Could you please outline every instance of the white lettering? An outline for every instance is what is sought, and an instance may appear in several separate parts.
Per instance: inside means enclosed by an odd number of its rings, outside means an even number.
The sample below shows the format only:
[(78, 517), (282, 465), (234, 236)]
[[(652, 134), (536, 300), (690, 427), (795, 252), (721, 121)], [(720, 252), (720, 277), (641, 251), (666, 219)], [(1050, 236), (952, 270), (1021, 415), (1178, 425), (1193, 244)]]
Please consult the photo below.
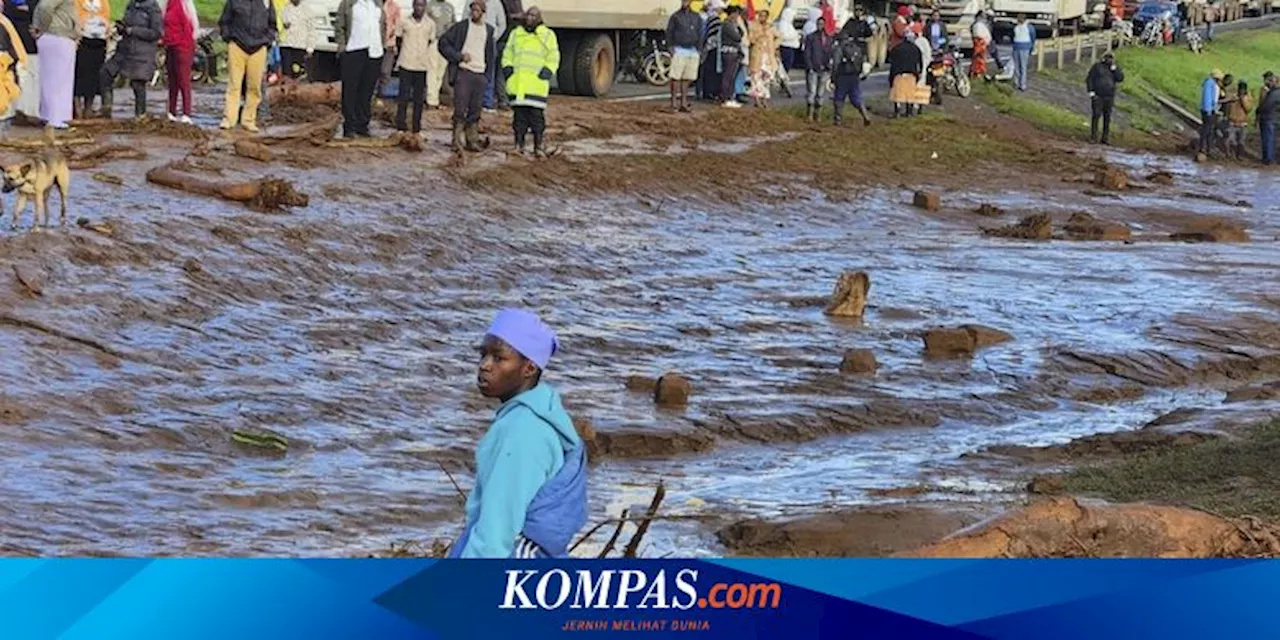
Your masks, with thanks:
[[(577, 574), (578, 578), (573, 602), (569, 608), (608, 608), (607, 598), (614, 570), (607, 570), (601, 571), (596, 581), (592, 581), (592, 572), (588, 570), (578, 570)], [(594, 598), (595, 604), (591, 603)]]
[(659, 570), (649, 589), (636, 608), (648, 608), (647, 602), (651, 599), (657, 599), (657, 604), (652, 608), (658, 608), (663, 609), (670, 608), (666, 601), (665, 592), (665, 570)]
[(518, 608), (527, 609), (536, 608), (524, 590), (524, 583), (537, 572), (533, 570), (508, 570), (504, 601), (499, 608), (509, 609), (516, 608), (514, 601), (517, 596), (521, 602)]
[[(568, 599), (570, 592), (570, 577), (564, 570), (556, 568), (551, 570), (544, 574), (538, 582), (536, 589), (535, 596), (539, 605), (544, 609), (550, 610), (558, 608)], [(559, 594), (554, 603), (549, 603), (546, 599), (548, 582), (554, 575), (560, 578), (560, 585)]]
[[(681, 569), (675, 576), (676, 588), (681, 593), (686, 594), (689, 598), (687, 602), (681, 603), (678, 597), (674, 598), (671, 605), (678, 609), (687, 610), (693, 608), (698, 600), (698, 594), (694, 584), (698, 578), (698, 571), (691, 569)], [(688, 576), (689, 580), (684, 579)]]
[(647, 578), (644, 572), (639, 570), (622, 570), (618, 596), (614, 608), (620, 608), (624, 609), (629, 608), (627, 601), (628, 594), (641, 592), (647, 583)]

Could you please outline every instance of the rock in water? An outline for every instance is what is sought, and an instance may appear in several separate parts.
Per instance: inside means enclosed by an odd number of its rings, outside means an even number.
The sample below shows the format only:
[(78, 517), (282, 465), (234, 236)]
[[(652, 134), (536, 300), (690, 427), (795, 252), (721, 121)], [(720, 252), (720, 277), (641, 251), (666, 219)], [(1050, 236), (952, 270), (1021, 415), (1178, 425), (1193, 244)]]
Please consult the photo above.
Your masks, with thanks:
[(631, 375), (626, 378), (625, 386), (630, 391), (644, 393), (653, 393), (658, 383), (654, 379), (638, 375)]
[(1096, 183), (1103, 188), (1118, 191), (1124, 190), (1128, 187), (1129, 181), (1128, 174), (1122, 169), (1115, 167), (1107, 167), (1098, 171), (1095, 177)]
[(934, 192), (916, 191), (913, 197), (913, 206), (930, 211), (937, 211), (940, 207), (940, 196)]
[(1013, 336), (1005, 332), (985, 326), (969, 324), (954, 328), (938, 328), (927, 330), (923, 337), (926, 356), (940, 358), (972, 356), (978, 349), (1013, 340)]
[(1005, 214), (1006, 212), (998, 206), (988, 203), (984, 203), (975, 209), (974, 213), (978, 215), (989, 217), (997, 217)]
[(691, 386), (687, 379), (677, 373), (667, 373), (658, 379), (654, 393), (654, 397), (656, 404), (670, 407), (686, 405), (691, 391)]
[(853, 374), (874, 374), (878, 368), (878, 364), (874, 354), (870, 349), (850, 349), (845, 352), (840, 368), (842, 373)]
[(1179, 232), (1170, 235), (1170, 239), (1176, 241), (1203, 242), (1248, 242), (1250, 238), (1241, 224), (1230, 220), (1217, 218), (1213, 219), (1197, 220), (1186, 224)]
[(1172, 174), (1166, 171), (1157, 171), (1147, 175), (1147, 179), (1150, 183), (1166, 186), (1174, 185), (1174, 178)]
[(1048, 214), (1040, 213), (1024, 217), (1018, 223), (997, 228), (982, 228), (983, 233), (988, 236), (1019, 239), (1042, 240), (1050, 240), (1052, 233), (1052, 219)]
[(1131, 232), (1127, 225), (1097, 218), (1087, 213), (1079, 212), (1071, 215), (1064, 228), (1070, 238), (1078, 240), (1125, 241), (1130, 240)]
[(825, 311), (827, 315), (843, 317), (862, 317), (865, 310), (870, 285), (869, 276), (863, 271), (847, 271), (841, 274), (828, 306)]

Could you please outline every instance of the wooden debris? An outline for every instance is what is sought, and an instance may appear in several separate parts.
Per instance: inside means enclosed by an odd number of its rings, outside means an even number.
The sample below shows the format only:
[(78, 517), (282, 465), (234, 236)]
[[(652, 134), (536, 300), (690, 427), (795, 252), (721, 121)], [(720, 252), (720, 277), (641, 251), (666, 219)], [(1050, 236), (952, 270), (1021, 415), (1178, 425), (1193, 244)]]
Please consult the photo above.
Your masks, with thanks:
[(246, 138), (242, 138), (235, 141), (233, 148), (235, 155), (263, 162), (269, 162), (274, 159), (275, 153), (265, 145)]
[(646, 512), (646, 516), (639, 524), (636, 532), (632, 537), (624, 551), (624, 557), (631, 558), (637, 557), (639, 546), (653, 519), (656, 515), (665, 496), (665, 483), (660, 480), (653, 498)]
[(101, 172), (97, 172), (92, 175), (92, 179), (107, 184), (115, 186), (122, 186), (124, 183), (123, 179), (116, 176)]
[(38, 297), (43, 295), (43, 278), (36, 272), (27, 268), (13, 263), (12, 269), (17, 281), (30, 296)]
[(271, 177), (244, 182), (219, 182), (204, 180), (182, 172), (171, 163), (153, 168), (146, 173), (147, 182), (191, 193), (245, 203), (253, 209), (266, 212), (279, 211), (286, 207), (307, 206), (310, 199), (304, 194), (298, 193), (289, 182)]

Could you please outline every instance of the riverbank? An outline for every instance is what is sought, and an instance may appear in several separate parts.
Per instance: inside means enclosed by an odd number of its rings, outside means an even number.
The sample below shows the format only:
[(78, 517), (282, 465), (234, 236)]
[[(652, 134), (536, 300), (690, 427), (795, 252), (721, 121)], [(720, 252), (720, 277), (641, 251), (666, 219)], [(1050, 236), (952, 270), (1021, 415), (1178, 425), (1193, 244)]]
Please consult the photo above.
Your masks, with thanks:
[[(649, 529), (641, 555), (715, 555), (736, 552), (714, 532), (741, 520), (773, 523), (835, 513), (796, 553), (893, 553), (896, 530), (943, 532), (1023, 499), (1029, 466), (994, 447), (1041, 447), (1099, 433), (1132, 430), (1180, 406), (1212, 407), (1237, 386), (1268, 383), (1266, 328), (1277, 323), (1274, 173), (1078, 145), (974, 102), (954, 100), (921, 118), (891, 121), (879, 109), (870, 128), (814, 126), (791, 113), (703, 108), (679, 115), (644, 106), (552, 98), (552, 158), (535, 162), (510, 153), (509, 116), (484, 116), (490, 151), (459, 157), (448, 151), (448, 113), (431, 111), (423, 145), (411, 144), (376, 122), (379, 138), (353, 143), (293, 132), (333, 115), (334, 105), (310, 105), (256, 138), (216, 131), (220, 95), (197, 96), (199, 129), (172, 124), (83, 123), (63, 141), (74, 165), (69, 227), (0, 236), (1, 349), (0, 441), (11, 452), (0, 546), (8, 554), (360, 555), (453, 537), (461, 521), (458, 491), (471, 488), (471, 452), (494, 408), (474, 391), (474, 341), (498, 307), (533, 307), (559, 331), (563, 347), (549, 373), (574, 417), (598, 433), (591, 488), (593, 523), (648, 503), (659, 480), (665, 481), (664, 519)], [(835, 284), (846, 271), (864, 271), (872, 284), (860, 319), (825, 314)], [(171, 188), (236, 197), (265, 176), (285, 180), (308, 204), (277, 209), (260, 197), (244, 203)], [(648, 382), (671, 370), (689, 379), (692, 393), (682, 406), (656, 406)], [(843, 529), (882, 532), (852, 547), (831, 536)], [(848, 367), (841, 363), (854, 348), (870, 351), (876, 366)], [(33, 152), (8, 139), (0, 160), (19, 163)], [(767, 550), (772, 533), (743, 529), (739, 537)], [(927, 527), (931, 504), (961, 505)], [(870, 507), (876, 515), (842, 520), (842, 512)]]

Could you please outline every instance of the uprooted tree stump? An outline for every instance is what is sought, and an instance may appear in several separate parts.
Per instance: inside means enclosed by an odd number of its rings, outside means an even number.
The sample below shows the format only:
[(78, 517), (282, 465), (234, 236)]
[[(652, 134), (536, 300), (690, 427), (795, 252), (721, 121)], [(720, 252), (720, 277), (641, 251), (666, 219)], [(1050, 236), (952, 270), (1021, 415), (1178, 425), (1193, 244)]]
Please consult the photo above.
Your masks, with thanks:
[(181, 163), (172, 163), (151, 168), (146, 174), (147, 182), (191, 193), (244, 203), (254, 210), (265, 212), (281, 211), (286, 207), (306, 207), (309, 203), (308, 195), (297, 192), (290, 182), (272, 177), (243, 182), (218, 182), (202, 179), (183, 172)]
[(337, 82), (330, 83), (285, 83), (268, 88), (267, 97), (269, 104), (275, 104), (281, 102), (292, 102), (322, 104), (339, 104), (341, 99), (341, 83)]
[(106, 144), (80, 152), (74, 151), (69, 152), (68, 167), (74, 170), (81, 170), (96, 167), (107, 160), (139, 160), (147, 158), (147, 152), (135, 146), (119, 144)]
[(1026, 216), (1017, 223), (997, 228), (982, 228), (982, 232), (988, 236), (1017, 239), (1040, 240), (1049, 240), (1052, 236), (1052, 219), (1048, 214), (1040, 213)]
[(868, 274), (862, 271), (845, 271), (839, 278), (828, 305), (825, 310), (826, 314), (831, 316), (860, 318), (864, 315), (870, 286), (870, 282)]
[(300, 126), (288, 133), (279, 135), (266, 136), (256, 139), (260, 143), (266, 145), (274, 145), (301, 142), (305, 142), (315, 145), (323, 145), (330, 141), (341, 120), (341, 116), (335, 115), (309, 124)]

